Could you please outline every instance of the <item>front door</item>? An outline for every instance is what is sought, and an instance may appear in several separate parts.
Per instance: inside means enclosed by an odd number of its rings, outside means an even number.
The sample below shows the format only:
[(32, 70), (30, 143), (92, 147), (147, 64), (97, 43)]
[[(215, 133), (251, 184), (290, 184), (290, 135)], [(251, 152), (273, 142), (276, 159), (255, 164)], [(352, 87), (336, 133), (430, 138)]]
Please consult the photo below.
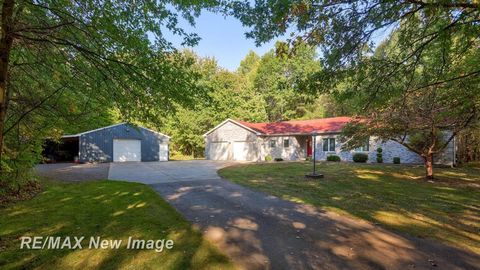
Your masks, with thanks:
[(307, 147), (307, 157), (311, 157), (312, 155), (312, 139), (311, 137), (307, 137), (306, 143)]

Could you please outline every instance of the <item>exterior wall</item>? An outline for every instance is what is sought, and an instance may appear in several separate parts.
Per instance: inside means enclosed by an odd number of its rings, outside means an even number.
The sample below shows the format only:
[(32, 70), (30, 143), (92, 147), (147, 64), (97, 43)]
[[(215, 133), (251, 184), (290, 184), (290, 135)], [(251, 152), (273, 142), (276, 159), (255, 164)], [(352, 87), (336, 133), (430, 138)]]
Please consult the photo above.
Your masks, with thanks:
[[(435, 164), (454, 165), (455, 163), (455, 156), (454, 158), (455, 152), (455, 139), (454, 139), (449, 142), (449, 143), (445, 149), (441, 152), (435, 155), (434, 156), (434, 162)], [(451, 136), (452, 132), (445, 132), (444, 135), (444, 139), (446, 140)]]
[[(306, 136), (267, 136), (260, 138), (261, 149), (261, 153), (260, 160), (265, 160), (265, 157), (268, 156), (272, 157), (272, 159), (279, 158), (286, 160), (297, 160), (302, 159), (306, 157), (306, 141), (305, 143)], [(290, 140), (290, 144), (288, 148), (283, 147), (283, 141), (286, 139)], [(275, 148), (270, 147), (270, 142), (275, 140), (276, 144)]]
[[(254, 133), (248, 130), (241, 126), (229, 121), (224, 124), (205, 136), (205, 155), (206, 159), (215, 160), (220, 160), (224, 150), (227, 152), (226, 160), (233, 160), (233, 142), (249, 142), (248, 156), (246, 160), (255, 161), (259, 160), (259, 143), (258, 136)], [(222, 149), (216, 148), (215, 151), (211, 151), (212, 149), (212, 143), (224, 143)]]
[[(373, 163), (376, 162), (376, 148), (382, 147), (383, 163), (393, 163), (393, 157), (400, 157), (401, 163), (410, 164), (422, 164), (423, 160), (419, 155), (411, 151), (402, 145), (394, 141), (389, 140), (384, 142), (371, 138), (369, 142), (369, 151), (364, 153), (368, 154), (369, 158), (367, 162)], [(340, 143), (338, 134), (332, 134), (328, 135), (321, 135), (317, 136), (316, 141), (317, 148), (316, 155), (316, 159), (325, 161), (328, 155), (338, 155), (342, 161), (353, 161), (352, 158), (357, 151), (353, 150), (349, 151), (341, 151), (342, 143)], [(436, 164), (444, 164), (451, 165), (453, 161), (453, 142), (451, 142), (443, 152), (438, 154), (434, 159)], [(335, 138), (335, 151), (329, 152), (323, 152), (323, 138)]]
[[(369, 157), (368, 162), (376, 162), (376, 149), (380, 146), (383, 150), (383, 163), (393, 163), (393, 157), (400, 157), (402, 163), (407, 163), (411, 164), (422, 163), (423, 161), (420, 156), (408, 150), (408, 149), (394, 141), (381, 142), (371, 138), (369, 142), (369, 152), (360, 152), (361, 153), (366, 153)], [(317, 136), (316, 141), (317, 148), (316, 155), (316, 159), (321, 160), (326, 160), (327, 156), (332, 155), (338, 155), (342, 161), (353, 161), (353, 155), (359, 152), (354, 150), (346, 151), (342, 151), (341, 148), (343, 144), (340, 141), (339, 134), (331, 134), (329, 135), (321, 135)], [(335, 138), (335, 151), (323, 152), (323, 138)]]
[[(216, 160), (224, 159), (229, 160), (234, 160), (233, 151), (233, 142), (249, 142), (248, 147), (248, 156), (247, 160), (252, 161), (264, 161), (266, 156), (270, 156), (273, 158), (281, 158), (285, 160), (298, 160), (306, 158), (306, 138), (309, 136), (258, 136), (253, 132), (248, 130), (243, 127), (232, 122), (225, 122), (224, 124), (205, 136), (205, 159)], [(364, 153), (368, 154), (369, 158), (368, 162), (376, 163), (376, 149), (380, 146), (383, 150), (383, 163), (393, 163), (393, 157), (400, 157), (401, 163), (410, 164), (420, 164), (424, 162), (421, 157), (400, 144), (391, 140), (384, 142), (371, 138), (369, 142), (369, 151)], [(342, 161), (352, 161), (352, 157), (357, 151), (353, 150), (349, 151), (341, 151), (341, 146), (339, 134), (324, 134), (316, 137), (316, 144), (317, 148), (316, 155), (316, 160), (326, 160), (328, 155), (338, 155)], [(453, 140), (445, 151), (435, 156), (435, 163), (440, 164), (452, 164), (453, 160), (454, 146)], [(335, 138), (335, 151), (329, 152), (323, 152), (323, 138)], [(287, 148), (283, 147), (283, 139), (290, 139), (290, 146)], [(276, 140), (276, 145), (275, 149), (270, 147), (270, 140)], [(142, 161), (143, 159), (143, 143), (142, 145)], [(219, 143), (213, 147), (213, 143)]]
[(79, 140), (79, 158), (80, 162), (113, 162), (113, 139), (136, 139), (141, 140), (141, 161), (158, 161), (159, 157), (159, 144), (169, 144), (169, 138), (145, 129), (127, 124), (123, 124), (80, 135)]

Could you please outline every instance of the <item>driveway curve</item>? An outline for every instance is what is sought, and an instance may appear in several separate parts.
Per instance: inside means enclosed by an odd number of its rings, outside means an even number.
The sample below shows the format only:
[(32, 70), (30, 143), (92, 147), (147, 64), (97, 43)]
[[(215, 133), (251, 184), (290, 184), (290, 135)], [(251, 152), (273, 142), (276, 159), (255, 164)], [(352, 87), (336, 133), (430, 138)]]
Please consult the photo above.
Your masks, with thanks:
[(113, 179), (140, 182), (151, 185), (158, 193), (204, 233), (207, 238), (214, 243), (244, 269), (477, 269), (480, 264), (480, 255), (441, 244), (435, 241), (412, 237), (388, 231), (365, 221), (358, 220), (323, 211), (311, 206), (289, 202), (260, 192), (254, 191), (220, 178), (216, 173), (217, 169), (233, 164), (226, 162), (202, 161), (180, 161), (176, 162), (130, 163), (112, 163), (110, 167), (109, 179)]

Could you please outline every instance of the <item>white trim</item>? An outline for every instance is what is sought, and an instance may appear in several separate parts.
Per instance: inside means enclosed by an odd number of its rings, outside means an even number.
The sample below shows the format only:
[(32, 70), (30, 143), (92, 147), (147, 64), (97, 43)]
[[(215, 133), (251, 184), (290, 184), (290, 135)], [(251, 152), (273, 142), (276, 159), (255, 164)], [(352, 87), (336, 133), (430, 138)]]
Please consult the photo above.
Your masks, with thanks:
[(126, 124), (129, 124), (135, 127), (136, 127), (152, 132), (162, 136), (164, 136), (170, 139), (171, 137), (169, 136), (153, 130), (140, 126), (130, 123), (126, 122), (122, 122), (122, 123), (115, 124), (99, 128), (92, 130), (87, 131), (75, 134), (69, 135), (64, 135), (60, 138), (67, 138), (76, 137), (98, 131), (114, 127)]
[(65, 135), (61, 137), (71, 136), (74, 137), (83, 135), (97, 131), (98, 131), (109, 128), (122, 125), (124, 124), (128, 124), (126, 122), (122, 122), (122, 123), (112, 125), (104, 127), (99, 128), (92, 130), (79, 133), (71, 135)]
[[(261, 136), (269, 137), (273, 137), (290, 136), (315, 136), (311, 133), (281, 133), (267, 134), (261, 133)], [(341, 134), (341, 132), (335, 131), (325, 131), (327, 132), (316, 133), (316, 136), (331, 135), (336, 135)]]
[(257, 135), (264, 135), (264, 134), (254, 130), (234, 120), (228, 118), (210, 130), (203, 134), (203, 137), (205, 137), (212, 132), (222, 126), (228, 122), (230, 122), (246, 129), (249, 131), (250, 131)]
[(60, 137), (62, 138), (75, 138), (80, 136), (77, 134), (73, 134), (75, 135), (64, 135)]

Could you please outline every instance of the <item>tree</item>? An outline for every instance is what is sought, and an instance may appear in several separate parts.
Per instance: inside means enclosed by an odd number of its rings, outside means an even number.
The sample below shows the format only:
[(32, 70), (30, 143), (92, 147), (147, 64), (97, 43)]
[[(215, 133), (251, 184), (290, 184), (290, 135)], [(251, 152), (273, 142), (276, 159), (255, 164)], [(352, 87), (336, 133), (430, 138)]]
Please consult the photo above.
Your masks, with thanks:
[[(364, 120), (359, 127), (350, 129), (347, 133), (359, 138), (375, 134), (382, 138), (394, 139), (424, 157), (427, 178), (433, 178), (432, 157), (460, 131), (469, 127), (478, 114), (479, 98), (480, 57), (478, 48), (480, 44), (480, 6), (477, 2), (443, 1), (406, 1), (285, 1), (281, 3), (274, 1), (256, 1), (254, 5), (238, 1), (230, 5), (232, 14), (253, 30), (246, 34), (260, 44), (294, 28), (293, 39), (289, 40), (291, 46), (304, 43), (319, 45), (322, 51), (323, 69), (307, 79), (306, 88), (312, 92), (330, 93), (334, 88), (333, 95), (340, 101), (351, 100), (357, 115)], [(377, 47), (378, 41), (389, 33), (393, 33), (387, 42)], [(446, 138), (442, 135), (446, 130), (452, 133)], [(354, 145), (357, 140), (353, 139), (350, 145)]]
[(164, 31), (171, 31), (181, 36), (186, 44), (196, 44), (198, 36), (186, 32), (177, 26), (179, 17), (183, 17), (192, 23), (201, 8), (209, 6), (208, 2), (181, 3), (150, 2), (104, 1), (35, 1), (4, 0), (1, 5), (0, 44), (0, 170), (3, 179), (9, 181), (13, 178), (5, 173), (23, 171), (18, 169), (20, 163), (27, 159), (30, 166), (38, 160), (42, 138), (65, 132), (75, 132), (88, 126), (114, 121), (110, 111), (118, 110), (122, 120), (139, 119), (150, 121), (158, 116), (155, 108), (162, 107), (164, 112), (170, 112), (175, 104), (191, 105), (202, 92), (195, 82), (199, 76), (188, 67), (193, 63), (182, 54), (178, 53), (164, 37)]
[(305, 115), (306, 111), (306, 106), (314, 102), (314, 96), (300, 92), (299, 82), (304, 80), (316, 72), (320, 69), (320, 65), (317, 59), (315, 48), (307, 45), (299, 46), (296, 49), (295, 54), (290, 57), (287, 57), (288, 51), (283, 51), (283, 43), (277, 42), (275, 50), (271, 50), (261, 57), (257, 71), (254, 77), (254, 86), (255, 92), (262, 96), (266, 104), (266, 110), (268, 117), (268, 121), (279, 121), (299, 118)]
[(200, 76), (197, 82), (198, 86), (204, 89), (207, 94), (205, 97), (196, 99), (193, 108), (185, 108), (177, 105), (175, 114), (169, 117), (164, 126), (165, 132), (172, 136), (173, 150), (183, 155), (189, 155), (195, 157), (199, 157), (203, 156), (204, 144), (203, 134), (216, 125), (229, 118), (247, 121), (266, 121), (265, 105), (261, 97), (254, 92), (250, 79), (254, 75), (257, 64), (256, 55), (251, 53), (245, 59), (253, 59), (253, 61), (242, 61), (242, 65), (244, 72), (231, 72), (220, 68), (215, 60), (210, 58), (200, 58), (191, 52), (187, 51), (186, 54), (193, 58), (195, 63), (192, 67)]
[[(378, 95), (376, 99), (372, 101), (371, 96), (376, 90), (365, 88), (358, 89), (356, 98), (359, 110), (364, 108), (365, 104), (369, 104), (366, 116), (363, 120), (346, 129), (344, 135), (351, 139), (351, 143), (347, 144), (347, 148), (355, 147), (369, 136), (376, 136), (383, 140), (393, 140), (403, 145), (423, 158), (428, 179), (433, 179), (433, 169), (434, 155), (439, 153), (461, 132), (471, 126), (477, 121), (480, 104), (480, 78), (472, 77), (468, 83), (458, 80), (432, 84), (424, 87), (425, 81), (442, 81), (453, 73), (470, 68), (470, 61), (459, 61), (452, 56), (459, 46), (463, 46), (454, 33), (449, 39), (449, 43), (438, 42), (426, 49), (420, 58), (416, 58), (415, 69), (389, 80), (389, 84), (383, 89), (379, 87), (380, 91), (385, 94)], [(378, 47), (377, 51), (370, 59), (368, 68), (360, 69), (354, 74), (355, 79), (363, 82), (360, 87), (370, 85), (370, 81), (374, 80), (379, 68), (376, 63), (394, 60), (399, 53), (397, 44), (401, 31), (393, 33), (389, 39)], [(479, 59), (480, 55), (478, 50), (466, 50), (463, 57)]]

